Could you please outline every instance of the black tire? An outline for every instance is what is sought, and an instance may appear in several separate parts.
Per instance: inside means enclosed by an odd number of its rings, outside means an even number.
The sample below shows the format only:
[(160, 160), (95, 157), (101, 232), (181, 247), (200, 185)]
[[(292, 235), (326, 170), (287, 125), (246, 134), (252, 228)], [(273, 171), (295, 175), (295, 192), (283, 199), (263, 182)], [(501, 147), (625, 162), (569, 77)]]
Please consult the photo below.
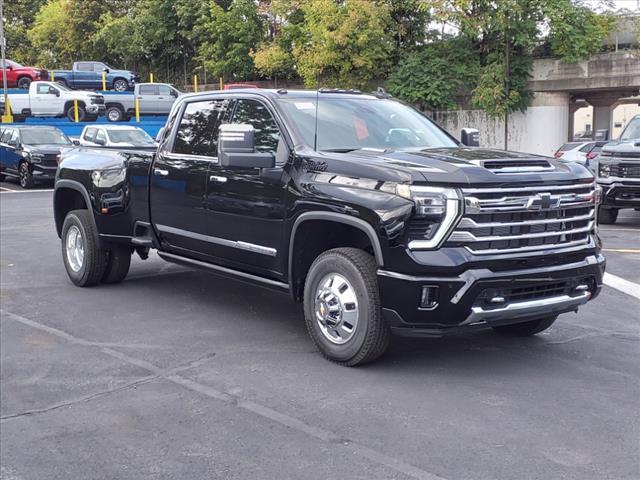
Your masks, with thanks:
[(35, 182), (31, 171), (27, 162), (23, 161), (19, 166), (19, 183), (22, 188), (26, 189), (30, 189), (35, 186)]
[(604, 224), (613, 224), (617, 221), (618, 215), (619, 210), (614, 208), (605, 208), (600, 206), (598, 210), (598, 222)]
[[(375, 261), (373, 257), (362, 250), (354, 248), (337, 248), (325, 252), (318, 256), (311, 266), (307, 275), (304, 292), (304, 308), (306, 325), (311, 338), (324, 357), (343, 366), (354, 366), (371, 362), (383, 355), (389, 345), (391, 332), (381, 313)], [(342, 339), (345, 343), (337, 344), (329, 339), (321, 326), (321, 320), (316, 316), (326, 312), (325, 319), (330, 318), (331, 300), (326, 304), (321, 289), (325, 279), (337, 274), (350, 284), (345, 290), (353, 289), (351, 295), (355, 298), (355, 302), (344, 305), (344, 312), (356, 310), (355, 321), (351, 334)], [(344, 287), (344, 283), (336, 288)], [(339, 305), (343, 307), (341, 299)], [(342, 320), (342, 307), (340, 316)]]
[[(70, 122), (75, 122), (75, 113), (74, 104), (72, 103), (68, 107), (66, 112), (66, 116)], [(83, 105), (78, 105), (78, 122), (82, 122), (86, 120), (87, 115)]]
[(505, 335), (522, 337), (534, 335), (548, 329), (555, 322), (558, 317), (556, 314), (552, 316), (525, 322), (508, 325), (492, 327), (494, 330)]
[(129, 271), (132, 253), (129, 247), (122, 245), (115, 245), (107, 251), (107, 263), (101, 281), (106, 284), (113, 284), (122, 282), (126, 277)]
[(120, 92), (124, 92), (128, 90), (129, 89), (129, 85), (127, 81), (123, 79), (115, 79), (113, 83), (113, 89), (116, 91)]
[[(64, 265), (70, 279), (76, 286), (83, 287), (94, 286), (100, 282), (105, 272), (107, 261), (107, 255), (105, 251), (99, 247), (99, 236), (89, 210), (81, 209), (83, 210), (74, 210), (68, 213), (63, 223), (61, 239), (62, 253)], [(81, 233), (84, 250), (83, 260), (76, 270), (72, 265), (67, 254), (67, 244), (69, 232), (74, 227)]]
[(22, 89), (26, 89), (28, 90), (32, 80), (30, 77), (23, 77), (25, 76), (18, 78), (17, 84), (18, 88)]
[(122, 108), (118, 106), (110, 106), (105, 110), (105, 115), (108, 121), (113, 122), (120, 122), (124, 120), (125, 114)]

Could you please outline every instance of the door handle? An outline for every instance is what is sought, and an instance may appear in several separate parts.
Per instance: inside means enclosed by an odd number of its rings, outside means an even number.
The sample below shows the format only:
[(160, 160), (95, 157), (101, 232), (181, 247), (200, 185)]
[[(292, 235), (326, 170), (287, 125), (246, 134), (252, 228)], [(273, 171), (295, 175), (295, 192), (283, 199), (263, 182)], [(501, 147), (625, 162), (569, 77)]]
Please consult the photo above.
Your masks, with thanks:
[(170, 173), (168, 172), (170, 171), (166, 170), (155, 168), (154, 170), (154, 174), (157, 175), (166, 176)]
[(225, 183), (227, 182), (227, 178), (226, 177), (211, 175), (209, 178), (210, 181), (220, 183)]

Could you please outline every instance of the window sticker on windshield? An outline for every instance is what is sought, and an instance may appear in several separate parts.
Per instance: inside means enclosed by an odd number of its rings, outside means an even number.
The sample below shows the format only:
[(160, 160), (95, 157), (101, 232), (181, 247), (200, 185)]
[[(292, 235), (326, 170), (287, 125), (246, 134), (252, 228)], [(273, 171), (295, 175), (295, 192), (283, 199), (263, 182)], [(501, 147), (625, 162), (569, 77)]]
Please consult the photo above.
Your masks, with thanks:
[(295, 102), (295, 105), (297, 109), (302, 110), (309, 110), (309, 109), (313, 110), (316, 108), (315, 107), (314, 103), (310, 102)]

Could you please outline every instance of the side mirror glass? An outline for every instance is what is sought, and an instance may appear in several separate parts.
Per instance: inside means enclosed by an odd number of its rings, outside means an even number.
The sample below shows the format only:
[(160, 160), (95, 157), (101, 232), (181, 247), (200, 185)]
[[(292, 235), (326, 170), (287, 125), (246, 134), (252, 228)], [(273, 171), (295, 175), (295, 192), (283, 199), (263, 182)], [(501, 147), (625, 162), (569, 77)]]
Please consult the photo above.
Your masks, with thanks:
[(60, 95), (58, 90), (57, 89), (53, 87), (49, 87), (48, 93), (54, 95), (58, 96)]
[(474, 147), (480, 147), (479, 136), (479, 132), (477, 129), (469, 128), (463, 128), (461, 132), (461, 143), (467, 146)]
[(72, 144), (76, 146), (80, 146), (80, 141), (76, 139), (74, 139), (73, 141), (72, 139)]
[(255, 151), (255, 144), (254, 129), (252, 125), (246, 124), (225, 124), (220, 126), (219, 130), (218, 151), (218, 156), (221, 166), (234, 168), (275, 168), (275, 157), (273, 153), (264, 153)]

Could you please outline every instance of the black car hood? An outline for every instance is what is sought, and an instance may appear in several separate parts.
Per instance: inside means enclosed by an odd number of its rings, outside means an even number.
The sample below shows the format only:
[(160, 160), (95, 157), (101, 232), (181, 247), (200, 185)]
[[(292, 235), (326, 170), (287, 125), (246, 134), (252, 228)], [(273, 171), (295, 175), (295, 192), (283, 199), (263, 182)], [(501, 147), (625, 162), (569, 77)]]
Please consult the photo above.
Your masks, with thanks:
[(59, 154), (63, 150), (69, 148), (73, 148), (73, 145), (43, 144), (36, 145), (24, 145), (23, 150), (31, 153), (50, 154)]
[[(499, 150), (468, 147), (456, 147), (452, 148), (432, 148), (416, 150), (379, 151), (369, 150), (359, 150), (340, 155), (345, 161), (349, 158), (360, 165), (367, 163), (374, 167), (393, 168), (405, 176), (410, 175), (414, 182), (424, 181), (438, 183), (456, 184), (501, 183), (574, 180), (578, 178), (592, 178), (592, 174), (587, 169), (576, 163), (562, 163), (550, 157)], [(489, 166), (501, 162), (507, 162), (523, 170), (509, 173), (489, 168)], [(546, 171), (536, 171), (535, 167), (527, 171), (526, 166), (535, 164), (547, 165)]]

